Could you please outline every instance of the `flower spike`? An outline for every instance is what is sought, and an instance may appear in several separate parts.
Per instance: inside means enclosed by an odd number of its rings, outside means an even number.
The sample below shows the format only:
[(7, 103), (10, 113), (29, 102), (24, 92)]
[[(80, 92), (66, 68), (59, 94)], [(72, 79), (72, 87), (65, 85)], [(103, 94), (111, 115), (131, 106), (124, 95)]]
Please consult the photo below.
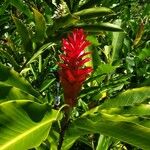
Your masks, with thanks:
[(64, 53), (60, 55), (61, 62), (59, 63), (60, 69), (59, 73), (60, 77), (60, 80), (64, 90), (64, 96), (66, 105), (67, 103), (70, 107), (74, 107), (76, 105), (77, 101), (77, 97), (81, 89), (83, 83), (91, 72), (92, 72), (92, 67), (88, 67), (84, 66), (85, 63), (90, 61), (91, 59), (87, 57), (88, 58), (84, 57), (90, 53), (84, 51), (86, 47), (87, 47), (92, 44), (90, 42), (86, 40), (86, 36), (83, 29), (74, 29), (72, 34), (67, 36), (69, 37), (66, 39), (62, 39), (62, 49)]

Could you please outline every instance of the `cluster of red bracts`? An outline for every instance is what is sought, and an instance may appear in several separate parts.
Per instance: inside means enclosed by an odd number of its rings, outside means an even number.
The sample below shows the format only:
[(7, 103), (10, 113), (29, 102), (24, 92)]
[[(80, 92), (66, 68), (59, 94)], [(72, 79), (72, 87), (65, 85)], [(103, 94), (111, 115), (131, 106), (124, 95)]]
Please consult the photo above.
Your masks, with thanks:
[(92, 67), (87, 67), (83, 65), (91, 59), (89, 58), (84, 57), (89, 54), (91, 53), (89, 52), (85, 52), (85, 48), (90, 45), (90, 42), (86, 40), (86, 36), (83, 30), (84, 29), (74, 29), (73, 33), (70, 35), (68, 35), (68, 38), (62, 40), (62, 49), (64, 52), (60, 57), (62, 62), (60, 64), (59, 62), (60, 69), (59, 73), (60, 77), (60, 80), (64, 90), (64, 95), (65, 103), (69, 105), (70, 107), (74, 107), (76, 105), (77, 101), (77, 97), (81, 89), (83, 83), (86, 79), (90, 72), (91, 74), (92, 70)]

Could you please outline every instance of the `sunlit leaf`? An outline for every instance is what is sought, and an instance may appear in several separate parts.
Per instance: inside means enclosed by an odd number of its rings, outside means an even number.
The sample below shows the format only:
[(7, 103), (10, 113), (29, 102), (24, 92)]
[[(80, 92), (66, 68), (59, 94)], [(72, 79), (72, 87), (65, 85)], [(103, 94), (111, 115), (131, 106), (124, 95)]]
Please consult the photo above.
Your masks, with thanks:
[(20, 75), (12, 69), (1, 64), (0, 65), (0, 82), (4, 82), (3, 83), (13, 87), (15, 87), (22, 90), (23, 91), (32, 95), (36, 97), (39, 97), (39, 93), (35, 91), (29, 83)]
[(0, 103), (2, 103), (4, 101), (17, 100), (22, 99), (26, 99), (36, 101), (38, 101), (38, 99), (32, 95), (23, 91), (22, 90), (12, 86), (8, 84), (6, 84), (2, 82), (0, 82)]
[(49, 105), (43, 104), (43, 105), (26, 100), (22, 101), (22, 99), (19, 103), (19, 101), (14, 102), (8, 102), (0, 104), (0, 131), (1, 129), (0, 136), (0, 146), (1, 150), (8, 150), (12, 149), (17, 150), (26, 150), (32, 148), (38, 147), (47, 137), (51, 127), (52, 123), (53, 122), (57, 120), (58, 116), (58, 111), (50, 109)]
[(120, 107), (114, 108), (108, 108), (101, 110), (101, 108), (100, 106), (99, 111), (105, 112), (106, 113), (115, 114), (126, 115), (124, 114), (128, 115), (132, 115), (143, 116), (149, 116), (150, 112), (150, 105), (148, 104), (139, 104), (141, 105), (133, 106)]
[[(80, 136), (92, 133), (101, 133), (101, 134), (113, 137), (125, 142), (129, 143), (136, 146), (140, 148), (146, 149), (148, 150), (150, 146), (149, 140), (150, 136), (150, 128), (139, 124), (136, 122), (137, 123), (132, 122), (132, 118), (128, 117), (122, 117), (118, 116), (118, 117), (110, 115), (104, 114), (100, 114), (95, 112), (94, 114), (86, 115), (78, 119), (77, 119), (71, 124), (66, 133), (65, 139), (63, 147), (65, 150), (70, 148), (72, 145)], [(133, 119), (134, 121), (134, 116)]]
[(143, 102), (149, 98), (150, 98), (150, 87), (139, 87), (141, 88), (136, 88), (127, 90), (124, 92), (123, 92), (114, 98), (109, 99), (103, 103), (101, 107), (104, 108), (102, 107), (106, 108), (111, 107), (126, 106), (130, 106), (141, 103), (142, 102)]

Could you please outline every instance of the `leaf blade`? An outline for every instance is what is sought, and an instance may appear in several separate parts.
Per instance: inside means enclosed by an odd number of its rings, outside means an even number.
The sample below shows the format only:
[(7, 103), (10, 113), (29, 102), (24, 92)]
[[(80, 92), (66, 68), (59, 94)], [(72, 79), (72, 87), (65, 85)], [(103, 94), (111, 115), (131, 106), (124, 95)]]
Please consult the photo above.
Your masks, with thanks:
[(98, 23), (96, 24), (76, 24), (75, 27), (79, 27), (84, 28), (87, 32), (91, 32), (96, 33), (103, 31), (109, 31), (118, 32), (122, 32), (122, 30), (119, 26), (109, 23)]
[[(24, 101), (9, 102), (1, 104), (0, 105), (1, 115), (2, 117), (2, 114), (5, 119), (5, 121), (11, 120), (11, 124), (5, 124), (4, 120), (1, 119), (1, 116), (0, 118), (1, 122), (1, 126), (0, 127), (2, 132), (0, 134), (0, 144), (1, 150), (7, 150), (12, 149), (19, 150), (20, 148), (23, 150), (39, 146), (40, 144), (48, 135), (52, 122), (56, 120), (58, 115), (58, 111), (55, 111), (48, 108), (45, 104), (43, 105), (26, 100)], [(34, 117), (29, 116), (29, 114), (34, 113), (34, 115), (36, 115), (36, 111), (40, 111), (39, 115), (41, 113), (43, 114), (42, 115), (41, 119), (37, 121), (33, 120)], [(32, 112), (34, 108), (35, 112)], [(9, 110), (5, 110), (9, 108)], [(9, 137), (8, 139), (6, 138)], [(39, 137), (37, 138), (34, 137)], [(27, 141), (25, 142), (22, 141)]]
[(112, 98), (108, 100), (101, 105), (101, 108), (117, 107), (122, 106), (131, 106), (142, 102), (149, 98), (150, 98), (150, 89), (147, 85), (147, 87), (143, 87), (126, 90), (127, 91), (123, 92), (116, 97), (114, 98)]
[(99, 17), (109, 15), (113, 13), (114, 12), (110, 9), (105, 7), (96, 7), (92, 8), (84, 9), (80, 11), (74, 13), (73, 15), (80, 17), (82, 19), (89, 19), (95, 17)]
[(35, 38), (38, 43), (39, 41), (42, 42), (43, 42), (43, 41), (46, 36), (46, 22), (44, 16), (37, 10), (33, 8), (32, 8), (34, 16), (35, 24)]

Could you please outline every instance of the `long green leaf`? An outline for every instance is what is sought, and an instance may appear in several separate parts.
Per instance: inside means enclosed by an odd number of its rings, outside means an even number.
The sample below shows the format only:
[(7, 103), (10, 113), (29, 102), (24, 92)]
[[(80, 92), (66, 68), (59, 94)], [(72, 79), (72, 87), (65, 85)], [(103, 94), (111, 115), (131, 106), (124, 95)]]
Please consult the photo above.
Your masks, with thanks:
[(40, 88), (40, 92), (42, 92), (50, 86), (56, 79), (55, 78), (53, 79), (46, 79), (42, 84)]
[(121, 32), (122, 30), (119, 26), (109, 23), (99, 23), (95, 24), (77, 24), (74, 26), (84, 28), (86, 31), (91, 32), (98, 32), (96, 33), (103, 31), (110, 31), (117, 32)]
[(72, 26), (78, 22), (79, 21), (79, 17), (69, 14), (64, 16), (63, 16), (60, 18), (56, 19), (54, 23), (53, 28), (49, 29), (52, 30), (54, 31), (52, 32), (54, 32), (59, 29), (62, 28), (64, 28)]
[(6, 84), (2, 82), (0, 82), (0, 103), (5, 102), (3, 101), (17, 100), (22, 99), (26, 99), (34, 101), (39, 101), (37, 98), (32, 95), (21, 90), (17, 88), (10, 85)]
[(37, 42), (43, 42), (43, 41), (46, 36), (46, 22), (44, 16), (37, 10), (33, 8), (32, 7), (35, 21), (35, 38)]
[(27, 29), (23, 22), (21, 22), (18, 18), (14, 17), (13, 17), (13, 19), (17, 28), (17, 30), (21, 37), (24, 50), (26, 53), (27, 57), (28, 57), (32, 54), (29, 53), (32, 53), (32, 42)]
[(108, 150), (109, 147), (112, 142), (112, 138), (110, 137), (105, 136), (101, 134), (100, 134), (98, 142), (96, 149), (97, 150)]
[(80, 118), (74, 121), (70, 126), (66, 133), (63, 147), (65, 150), (69, 148), (75, 141), (77, 139), (81, 136), (86, 134), (95, 133), (100, 133), (104, 135), (110, 136), (120, 140), (131, 144), (143, 149), (148, 150), (149, 150), (150, 144), (149, 140), (150, 138), (150, 128), (143, 126), (137, 123), (132, 122), (132, 118), (124, 117), (118, 117), (110, 115), (106, 115), (98, 113), (94, 113), (96, 114), (87, 115)]
[(33, 55), (27, 63), (26, 65), (27, 65), (35, 61), (39, 55), (40, 55), (46, 50), (51, 47), (55, 45), (54, 43), (48, 43), (46, 44), (45, 44)]
[(103, 109), (101, 111), (101, 107), (99, 107), (99, 111), (100, 111), (107, 113), (114, 114), (129, 115), (133, 115), (144, 116), (148, 115), (146, 116), (150, 115), (150, 105), (148, 104), (140, 104), (142, 105), (128, 106), (122, 107)]
[(58, 111), (50, 109), (48, 105), (44, 104), (43, 105), (26, 100), (22, 101), (12, 102), (9, 102), (0, 104), (0, 133), (0, 149), (3, 150), (25, 150), (37, 147), (47, 138), (50, 129), (52, 124), (52, 122), (56, 120), (58, 116)]
[[(125, 34), (124, 32), (114, 32), (112, 38), (112, 46), (113, 50), (112, 54), (111, 63), (116, 60), (118, 60), (119, 56), (120, 56), (123, 44), (124, 40)], [(122, 21), (118, 20), (117, 25), (120, 26), (121, 26), (121, 22)]]
[(12, 86), (22, 90), (23, 91), (32, 95), (38, 98), (39, 97), (39, 93), (33, 89), (31, 85), (20, 75), (12, 69), (1, 64), (0, 65), (0, 82), (3, 82), (4, 83)]
[(141, 88), (136, 88), (127, 90), (124, 92), (120, 94), (114, 98), (112, 98), (104, 102), (101, 107), (104, 108), (114, 107), (123, 106), (130, 106), (141, 103), (142, 102), (148, 99), (149, 97), (150, 99), (150, 87), (139, 87)]
[(82, 19), (89, 19), (95, 17), (99, 17), (107, 15), (114, 13), (113, 12), (111, 9), (103, 7), (93, 7), (95, 8), (84, 9), (80, 11), (74, 13), (73, 15), (80, 17)]

